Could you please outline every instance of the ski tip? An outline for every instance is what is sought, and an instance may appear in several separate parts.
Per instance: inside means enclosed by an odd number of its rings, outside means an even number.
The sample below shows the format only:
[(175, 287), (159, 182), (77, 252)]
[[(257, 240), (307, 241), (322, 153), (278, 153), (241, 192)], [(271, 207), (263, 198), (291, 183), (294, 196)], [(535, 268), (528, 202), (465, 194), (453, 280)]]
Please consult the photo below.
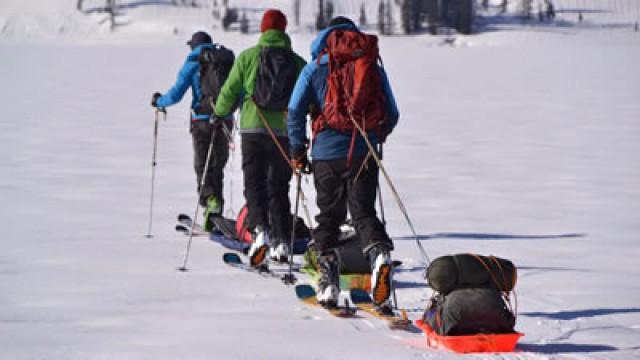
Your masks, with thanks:
[(183, 267), (178, 267), (177, 270), (181, 272), (187, 272), (188, 270), (186, 267), (182, 266)]
[(356, 288), (351, 288), (349, 292), (350, 292), (350, 296), (351, 300), (354, 304), (367, 303), (371, 303), (372, 299), (369, 293), (362, 289)]
[(189, 220), (190, 222), (191, 218), (189, 215), (181, 213), (177, 215), (177, 219), (179, 222)]
[(314, 288), (311, 286), (307, 284), (300, 284), (295, 286), (295, 291), (298, 298), (303, 299), (304, 299), (316, 296), (316, 292)]
[(231, 263), (237, 264), (241, 264), (242, 262), (242, 260), (238, 254), (229, 252), (223, 254), (223, 261), (228, 264)]

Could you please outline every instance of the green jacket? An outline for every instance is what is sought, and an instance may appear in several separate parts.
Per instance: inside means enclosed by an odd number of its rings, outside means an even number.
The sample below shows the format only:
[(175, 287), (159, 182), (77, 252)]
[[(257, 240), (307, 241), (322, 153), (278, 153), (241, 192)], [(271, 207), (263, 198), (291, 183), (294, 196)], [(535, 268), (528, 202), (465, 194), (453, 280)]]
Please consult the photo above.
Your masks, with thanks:
[[(262, 47), (282, 47), (291, 48), (291, 40), (287, 34), (278, 30), (268, 30), (262, 34), (256, 46), (248, 49), (239, 54), (220, 92), (216, 102), (215, 113), (219, 116), (226, 116), (231, 112), (238, 96), (243, 96), (239, 127), (241, 133), (266, 133), (267, 131), (257, 112), (256, 104), (251, 100), (255, 87), (255, 82), (259, 61), (259, 57)], [(282, 112), (273, 112), (260, 110), (271, 127), (278, 136), (287, 136), (286, 123), (286, 114)], [(306, 64), (305, 60), (298, 55), (294, 53), (298, 67), (298, 74)]]

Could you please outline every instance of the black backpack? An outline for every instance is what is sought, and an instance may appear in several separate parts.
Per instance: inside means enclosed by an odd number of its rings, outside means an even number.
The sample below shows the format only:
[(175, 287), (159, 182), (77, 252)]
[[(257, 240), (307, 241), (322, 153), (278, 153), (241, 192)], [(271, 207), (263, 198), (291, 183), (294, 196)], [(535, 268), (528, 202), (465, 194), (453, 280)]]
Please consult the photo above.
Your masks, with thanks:
[(211, 115), (213, 112), (213, 107), (223, 85), (226, 80), (233, 65), (235, 58), (234, 53), (230, 50), (221, 45), (216, 45), (213, 47), (207, 47), (203, 48), (198, 57), (198, 61), (200, 65), (200, 83), (201, 95), (199, 101), (200, 105), (197, 110), (197, 114), (202, 115)]
[(253, 97), (254, 101), (258, 107), (267, 111), (286, 111), (298, 74), (298, 69), (293, 51), (287, 48), (275, 47), (263, 47), (260, 53)]

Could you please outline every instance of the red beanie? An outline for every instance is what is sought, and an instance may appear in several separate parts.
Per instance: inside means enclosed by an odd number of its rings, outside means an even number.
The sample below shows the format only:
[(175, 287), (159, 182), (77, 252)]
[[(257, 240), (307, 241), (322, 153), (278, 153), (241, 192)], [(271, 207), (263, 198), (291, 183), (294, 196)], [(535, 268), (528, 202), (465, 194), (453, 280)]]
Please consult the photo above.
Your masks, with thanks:
[(264, 32), (268, 30), (273, 29), (277, 30), (284, 31), (287, 25), (287, 20), (285, 15), (280, 11), (276, 9), (269, 9), (264, 13), (261, 24), (261, 32)]

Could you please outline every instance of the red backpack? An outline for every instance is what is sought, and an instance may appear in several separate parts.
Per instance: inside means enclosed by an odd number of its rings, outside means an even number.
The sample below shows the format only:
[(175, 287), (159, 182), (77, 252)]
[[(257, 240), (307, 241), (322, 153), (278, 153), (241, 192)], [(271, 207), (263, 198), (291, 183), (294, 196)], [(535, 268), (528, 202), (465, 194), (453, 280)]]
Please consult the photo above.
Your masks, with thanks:
[(327, 78), (327, 89), (322, 112), (316, 116), (313, 122), (313, 131), (314, 135), (326, 128), (330, 128), (342, 132), (353, 132), (353, 138), (350, 157), (357, 130), (353, 123), (354, 119), (365, 131), (377, 131), (379, 136), (384, 136), (385, 110), (386, 98), (384, 92), (378, 63), (379, 57), (378, 41), (377, 36), (351, 30), (335, 30), (327, 38), (326, 46), (318, 58), (318, 63), (323, 54), (328, 54), (329, 74)]

